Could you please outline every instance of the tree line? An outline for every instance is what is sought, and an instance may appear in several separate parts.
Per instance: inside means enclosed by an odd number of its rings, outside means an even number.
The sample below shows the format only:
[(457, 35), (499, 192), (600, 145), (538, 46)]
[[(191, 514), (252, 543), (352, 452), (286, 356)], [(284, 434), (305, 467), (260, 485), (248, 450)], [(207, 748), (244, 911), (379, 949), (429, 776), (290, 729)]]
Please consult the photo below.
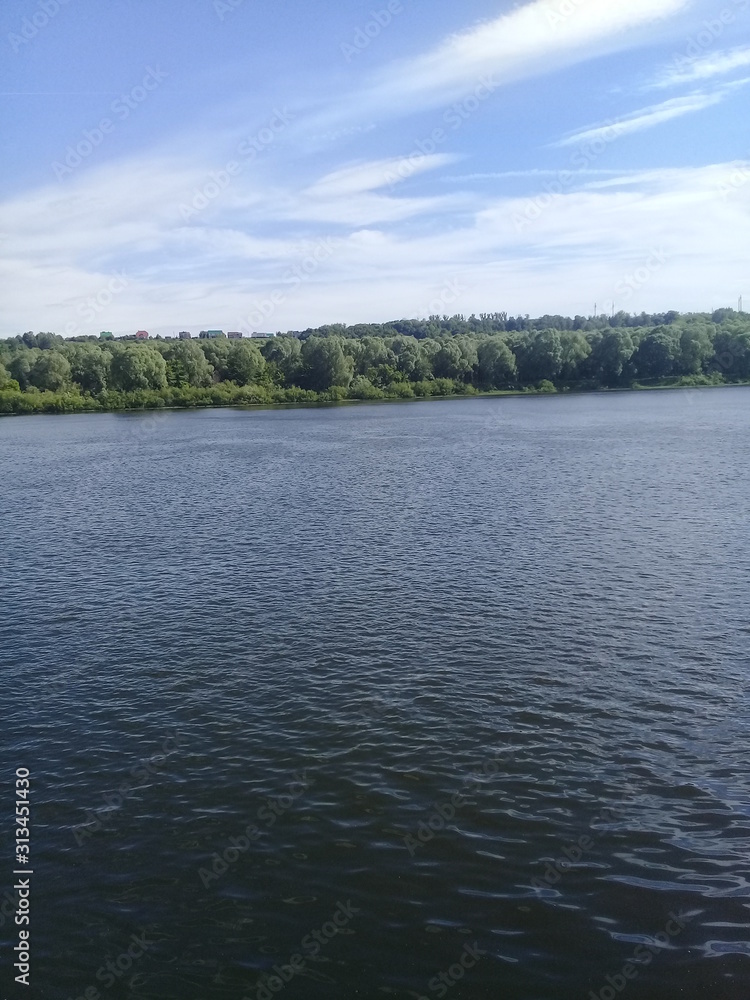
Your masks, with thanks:
[[(53, 333), (26, 333), (0, 342), (0, 412), (67, 411), (174, 405), (210, 405), (421, 397), (495, 391), (553, 391), (663, 384), (717, 384), (750, 380), (750, 315), (727, 309), (710, 314), (661, 313), (659, 324), (635, 325), (628, 314), (584, 320), (553, 317), (511, 319), (504, 314), (480, 317), (447, 317), (353, 326), (335, 325), (259, 339), (112, 341), (87, 336), (66, 340)], [(498, 329), (473, 329), (478, 323)]]

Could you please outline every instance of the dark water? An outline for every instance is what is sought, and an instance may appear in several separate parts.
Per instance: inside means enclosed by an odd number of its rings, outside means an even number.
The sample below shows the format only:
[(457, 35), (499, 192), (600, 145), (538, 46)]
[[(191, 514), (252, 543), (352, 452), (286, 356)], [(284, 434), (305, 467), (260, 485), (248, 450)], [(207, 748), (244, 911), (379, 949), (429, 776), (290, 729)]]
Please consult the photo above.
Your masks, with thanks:
[[(1, 892), (12, 885), (11, 780), (18, 765), (33, 773), (32, 988), (15, 986), (9, 959), (17, 930), (3, 912), (0, 939), (4, 997), (76, 998), (418, 998), (560, 1000), (613, 997), (742, 1000), (750, 995), (750, 781), (749, 770), (750, 389), (566, 397), (491, 399), (303, 410), (11, 418), (0, 421), (3, 711)], [(263, 973), (290, 975), (295, 954), (300, 972), (258, 991)]]

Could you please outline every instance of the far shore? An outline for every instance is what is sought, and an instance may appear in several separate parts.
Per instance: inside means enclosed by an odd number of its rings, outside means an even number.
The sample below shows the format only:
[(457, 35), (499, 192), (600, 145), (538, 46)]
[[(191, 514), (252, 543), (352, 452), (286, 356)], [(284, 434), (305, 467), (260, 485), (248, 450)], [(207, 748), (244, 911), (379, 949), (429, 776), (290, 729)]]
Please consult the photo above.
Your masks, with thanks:
[(233, 401), (223, 402), (196, 402), (178, 405), (171, 404), (155, 405), (139, 404), (115, 407), (88, 406), (48, 409), (41, 408), (25, 412), (0, 412), (0, 417), (27, 416), (67, 416), (75, 414), (95, 415), (109, 413), (124, 414), (226, 409), (249, 410), (268, 410), (310, 408), (326, 408), (366, 404), (418, 403), (501, 397), (556, 397), (632, 393), (662, 390), (680, 390), (684, 391), (724, 389), (750, 386), (750, 381), (707, 384), (663, 384), (651, 385), (635, 384), (630, 386), (585, 388), (575, 386), (551, 389), (528, 388), (522, 389), (474, 390), (470, 392), (408, 397), (358, 398), (250, 402)]

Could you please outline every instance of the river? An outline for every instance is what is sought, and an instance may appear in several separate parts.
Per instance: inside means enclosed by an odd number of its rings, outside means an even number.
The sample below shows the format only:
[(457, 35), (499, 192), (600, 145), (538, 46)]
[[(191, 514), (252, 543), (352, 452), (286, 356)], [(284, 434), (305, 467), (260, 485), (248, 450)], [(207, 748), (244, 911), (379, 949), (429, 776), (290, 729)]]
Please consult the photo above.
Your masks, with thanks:
[[(748, 765), (750, 638), (750, 388), (458, 400), (316, 408), (20, 417), (0, 420), (3, 719), (2, 821), (9, 830), (14, 769), (31, 771), (31, 993), (46, 1000), (301, 999), (585, 1000), (597, 998), (743, 1000), (750, 994), (750, 776)], [(6, 904), (0, 917), (0, 959), (14, 998), (10, 956), (19, 936)], [(2, 858), (0, 895), (14, 885), (10, 846)]]

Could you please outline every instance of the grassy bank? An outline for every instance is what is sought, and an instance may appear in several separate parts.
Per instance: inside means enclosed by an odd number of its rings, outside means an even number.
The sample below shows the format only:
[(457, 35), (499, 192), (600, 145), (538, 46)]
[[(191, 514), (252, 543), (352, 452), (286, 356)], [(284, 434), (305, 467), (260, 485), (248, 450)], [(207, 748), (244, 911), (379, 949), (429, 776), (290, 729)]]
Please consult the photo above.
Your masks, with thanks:
[(590, 383), (572, 383), (556, 387), (550, 382), (543, 382), (536, 385), (484, 391), (456, 380), (440, 379), (411, 383), (397, 383), (385, 389), (368, 388), (367, 392), (347, 390), (339, 386), (320, 392), (297, 388), (269, 388), (265, 386), (239, 386), (226, 382), (207, 388), (193, 387), (137, 390), (132, 392), (107, 391), (94, 395), (73, 391), (64, 392), (0, 390), (0, 415), (19, 415), (41, 413), (59, 413), (109, 412), (207, 407), (295, 405), (324, 404), (363, 401), (397, 401), (436, 398), (456, 398), (582, 392), (665, 389), (747, 384), (743, 382), (727, 382), (719, 373), (710, 376), (700, 375), (664, 379), (648, 383), (636, 382), (615, 390)]

